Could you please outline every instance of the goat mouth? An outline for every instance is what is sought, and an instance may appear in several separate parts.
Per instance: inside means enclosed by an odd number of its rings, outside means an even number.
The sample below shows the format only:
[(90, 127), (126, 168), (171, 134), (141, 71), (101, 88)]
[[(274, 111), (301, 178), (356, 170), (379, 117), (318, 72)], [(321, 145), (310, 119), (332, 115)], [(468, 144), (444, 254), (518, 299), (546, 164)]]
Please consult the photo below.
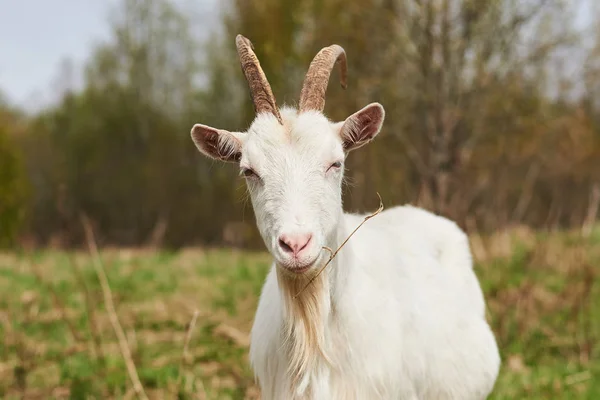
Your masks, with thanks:
[(293, 263), (283, 264), (282, 267), (288, 272), (295, 275), (301, 275), (307, 272), (312, 269), (315, 264), (317, 260), (316, 259), (306, 263)]
[(290, 271), (297, 274), (301, 274), (307, 271), (312, 268), (313, 264), (309, 264), (298, 267), (290, 268)]

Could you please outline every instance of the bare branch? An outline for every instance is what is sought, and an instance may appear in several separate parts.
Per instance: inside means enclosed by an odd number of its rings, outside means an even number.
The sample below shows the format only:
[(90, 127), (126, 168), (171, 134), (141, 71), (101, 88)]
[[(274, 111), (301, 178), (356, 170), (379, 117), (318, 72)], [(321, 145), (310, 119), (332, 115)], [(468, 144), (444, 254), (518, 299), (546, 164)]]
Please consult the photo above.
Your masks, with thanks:
[(422, 176), (428, 176), (429, 172), (429, 169), (426, 163), (423, 159), (416, 147), (408, 138), (401, 134), (396, 136), (403, 145), (405, 149), (405, 153), (413, 164), (417, 169)]
[(589, 237), (593, 229), (594, 224), (596, 220), (600, 206), (600, 183), (595, 183), (592, 187), (590, 193), (590, 199), (587, 212), (584, 221), (582, 228), (582, 235), (585, 237)]
[(511, 218), (513, 222), (522, 222), (522, 220), (533, 196), (535, 184), (540, 171), (539, 165), (534, 162), (530, 167), (525, 177), (524, 183), (522, 187), (521, 196), (520, 196), (515, 209)]

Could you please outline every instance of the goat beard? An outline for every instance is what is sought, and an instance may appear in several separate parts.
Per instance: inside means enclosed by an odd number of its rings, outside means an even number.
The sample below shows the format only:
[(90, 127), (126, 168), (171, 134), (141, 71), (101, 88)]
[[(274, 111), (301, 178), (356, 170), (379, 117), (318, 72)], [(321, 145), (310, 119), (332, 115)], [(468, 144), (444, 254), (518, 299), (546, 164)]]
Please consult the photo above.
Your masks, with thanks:
[(284, 313), (284, 347), (288, 360), (288, 372), (290, 376), (292, 386), (299, 394), (305, 390), (311, 377), (306, 374), (315, 369), (321, 360), (330, 364), (330, 359), (326, 353), (325, 342), (325, 325), (329, 315), (331, 307), (329, 299), (329, 282), (326, 274), (320, 274), (307, 286), (308, 282), (315, 275), (309, 274), (304, 274), (300, 276), (292, 276), (279, 268), (277, 268), (278, 281), (285, 306)]

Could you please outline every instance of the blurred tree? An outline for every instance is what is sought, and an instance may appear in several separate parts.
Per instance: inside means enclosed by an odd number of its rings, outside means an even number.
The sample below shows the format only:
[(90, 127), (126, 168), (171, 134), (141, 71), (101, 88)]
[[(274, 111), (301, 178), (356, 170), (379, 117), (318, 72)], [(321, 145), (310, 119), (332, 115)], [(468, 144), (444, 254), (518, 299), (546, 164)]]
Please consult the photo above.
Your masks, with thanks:
[[(186, 150), (191, 143), (189, 139), (190, 117), (196, 104), (196, 80), (200, 68), (196, 59), (199, 47), (189, 31), (189, 24), (183, 13), (171, 2), (162, 0), (124, 0), (116, 11), (112, 24), (113, 38), (96, 49), (86, 69), (84, 90), (80, 93), (67, 91), (60, 105), (40, 116), (36, 123), (37, 131), (30, 134), (37, 140), (47, 140), (54, 151), (39, 159), (31, 169), (49, 189), (38, 191), (39, 215), (47, 215), (49, 206), (57, 217), (53, 219), (41, 218), (39, 223), (55, 225), (50, 230), (62, 229), (71, 243), (80, 241), (79, 213), (84, 212), (97, 222), (100, 233), (106, 241), (127, 244), (162, 241), (152, 231), (168, 234), (170, 213), (180, 205), (179, 198), (196, 183), (186, 178), (184, 171), (191, 163)], [(44, 171), (52, 171), (51, 177)]]
[[(387, 112), (383, 132), (374, 142), (349, 156), (349, 169), (344, 203), (351, 212), (375, 208), (379, 191), (387, 205), (411, 202), (449, 216), (470, 229), (497, 229), (510, 224), (525, 223), (538, 227), (579, 226), (596, 218), (593, 208), (600, 176), (600, 91), (597, 83), (600, 69), (600, 33), (577, 32), (571, 13), (573, 4), (558, 0), (350, 0), (266, 1), (230, 0), (224, 3), (222, 23), (201, 45), (192, 28), (209, 29), (174, 0), (120, 0), (111, 19), (112, 37), (95, 48), (85, 69), (83, 90), (76, 91), (71, 83), (75, 72), (68, 62), (63, 63), (56, 92), (62, 96), (59, 104), (40, 113), (27, 126), (27, 133), (14, 136), (24, 152), (33, 194), (28, 229), (45, 243), (58, 235), (64, 244), (81, 243), (79, 213), (90, 215), (103, 242), (127, 245), (175, 245), (230, 242), (239, 245), (260, 245), (255, 228), (247, 229), (241, 221), (251, 225), (252, 211), (245, 199), (245, 189), (234, 165), (218, 165), (198, 154), (188, 135), (193, 124), (199, 122), (232, 130), (245, 130), (255, 116), (233, 41), (239, 32), (251, 39), (279, 103), (296, 105), (307, 66), (320, 48), (337, 42), (348, 54), (349, 89), (345, 92), (339, 88), (337, 70), (332, 75), (325, 111), (332, 120), (341, 120), (372, 101), (382, 102)], [(564, 64), (578, 53), (584, 69), (571, 75)], [(585, 47), (575, 40), (586, 37)]]
[[(554, 142), (548, 141), (549, 132), (543, 129), (550, 103), (547, 94), (549, 84), (557, 79), (548, 70), (550, 59), (561, 50), (568, 50), (576, 38), (567, 5), (560, 0), (501, 1), (441, 0), (336, 0), (299, 2), (263, 2), (260, 7), (249, 7), (250, 1), (230, 1), (225, 37), (230, 39), (241, 31), (257, 44), (257, 53), (279, 100), (298, 96), (302, 76), (314, 54), (321, 48), (332, 43), (340, 43), (347, 51), (349, 63), (351, 96), (332, 86), (328, 95), (326, 113), (336, 119), (342, 119), (371, 101), (380, 101), (388, 109), (383, 135), (366, 148), (351, 156), (349, 179), (362, 189), (349, 195), (346, 203), (350, 209), (363, 209), (373, 202), (373, 192), (378, 191), (393, 201), (407, 200), (462, 221), (476, 206), (500, 211), (492, 225), (507, 223), (526, 211), (518, 211), (520, 181), (513, 178), (540, 168), (534, 157), (516, 159), (507, 148), (493, 160), (482, 154), (493, 170), (481, 174), (473, 157), (490, 147), (495, 148), (514, 137), (515, 145), (531, 148), (541, 143), (551, 148)], [(482, 197), (482, 193), (495, 193), (494, 185), (503, 176), (510, 177), (511, 187), (502, 188), (507, 192), (500, 209), (497, 196)], [(237, 70), (234, 77), (221, 77), (227, 81), (243, 79)]]
[(0, 247), (13, 245), (22, 227), (25, 216), (27, 204), (27, 196), (29, 192), (28, 181), (19, 149), (14, 142), (14, 135), (21, 134), (24, 129), (20, 118), (0, 99)]

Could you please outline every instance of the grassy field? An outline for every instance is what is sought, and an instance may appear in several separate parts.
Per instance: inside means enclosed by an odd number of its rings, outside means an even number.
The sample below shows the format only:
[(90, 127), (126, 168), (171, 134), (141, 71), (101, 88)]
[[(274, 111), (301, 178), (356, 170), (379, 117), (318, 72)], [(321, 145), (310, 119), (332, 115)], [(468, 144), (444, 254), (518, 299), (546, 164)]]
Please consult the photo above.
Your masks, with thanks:
[[(247, 362), (248, 335), (261, 286), (269, 264), (269, 255), (228, 250), (207, 250), (193, 249), (171, 252), (106, 249), (100, 254), (111, 288), (116, 309), (143, 387), (150, 398), (245, 399), (260, 398)], [(585, 240), (577, 234), (537, 234), (521, 229), (485, 238), (471, 237), (477, 260), (476, 270), (488, 299), (489, 317), (501, 347), (503, 366), (492, 399), (600, 399), (600, 229)], [(84, 252), (43, 251), (36, 253), (0, 255), (0, 393), (0, 397), (8, 399), (64, 398), (81, 399), (136, 398), (121, 351), (106, 310), (92, 258)]]

